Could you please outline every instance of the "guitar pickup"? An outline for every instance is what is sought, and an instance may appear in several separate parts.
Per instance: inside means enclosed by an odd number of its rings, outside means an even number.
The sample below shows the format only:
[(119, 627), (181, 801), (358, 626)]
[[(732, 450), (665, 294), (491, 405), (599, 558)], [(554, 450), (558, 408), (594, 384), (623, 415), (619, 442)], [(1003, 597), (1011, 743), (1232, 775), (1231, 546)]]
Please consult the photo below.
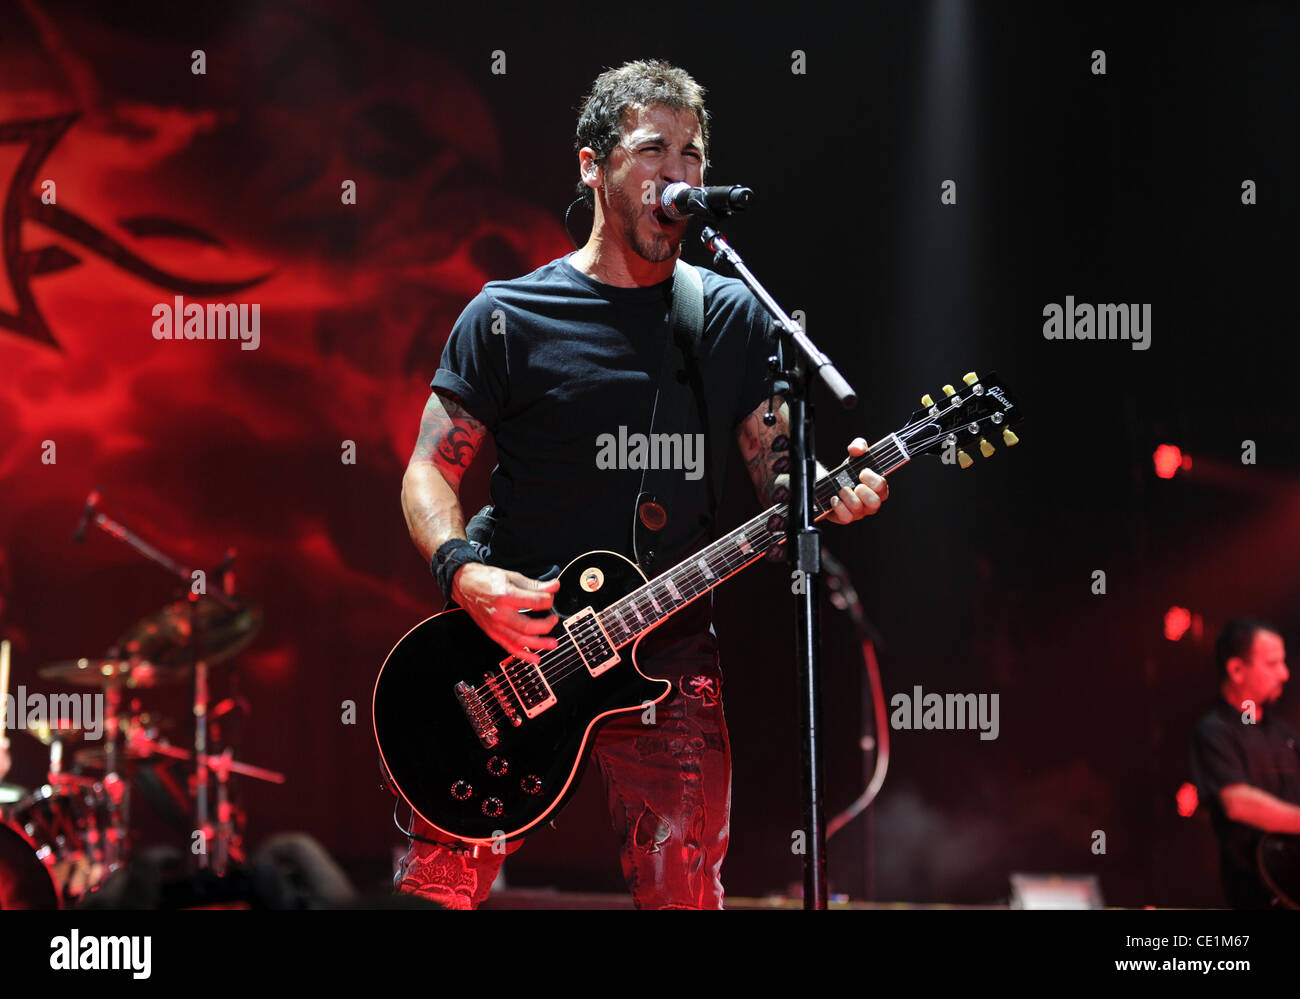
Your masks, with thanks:
[(557, 703), (557, 699), (542, 670), (529, 662), (512, 657), (508, 657), (499, 664), (511, 690), (522, 707), (524, 715), (530, 719), (535, 717), (550, 707)]
[(562, 625), (568, 633), (591, 676), (595, 677), (601, 675), (622, 660), (592, 607), (587, 607), (565, 620)]

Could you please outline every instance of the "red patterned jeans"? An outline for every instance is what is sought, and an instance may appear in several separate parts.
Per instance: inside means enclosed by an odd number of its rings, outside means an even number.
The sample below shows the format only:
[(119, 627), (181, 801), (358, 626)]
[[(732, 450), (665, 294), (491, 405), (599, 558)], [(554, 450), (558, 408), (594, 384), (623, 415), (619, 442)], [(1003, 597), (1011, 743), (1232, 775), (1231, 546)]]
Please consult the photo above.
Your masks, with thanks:
[[(655, 725), (643, 724), (641, 712), (632, 712), (607, 722), (598, 732), (592, 752), (602, 775), (611, 822), (620, 837), (623, 874), (637, 908), (719, 909), (724, 906), (720, 870), (728, 844), (731, 788), (730, 748), (716, 673), (675, 678), (673, 696), (656, 707)], [(394, 880), (397, 891), (425, 897), (451, 909), (476, 909), (486, 898), (505, 857), (522, 846), (523, 839), (510, 843), (502, 854), (480, 846), (477, 856), (413, 839)], [(416, 816), (412, 832), (426, 836), (434, 831)]]

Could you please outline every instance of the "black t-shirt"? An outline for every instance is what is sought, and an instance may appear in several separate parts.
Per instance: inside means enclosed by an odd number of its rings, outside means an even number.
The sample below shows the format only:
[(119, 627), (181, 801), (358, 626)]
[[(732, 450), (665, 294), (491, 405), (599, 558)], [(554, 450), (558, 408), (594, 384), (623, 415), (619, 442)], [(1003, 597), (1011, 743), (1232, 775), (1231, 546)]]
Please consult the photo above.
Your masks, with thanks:
[(1254, 786), (1282, 800), (1300, 805), (1300, 733), (1277, 716), (1275, 708), (1267, 709), (1255, 724), (1244, 723), (1242, 712), (1221, 699), (1197, 722), (1190, 740), (1190, 763), (1200, 799), (1208, 805), (1220, 848), (1222, 882), (1229, 905), (1243, 909), (1268, 905), (1271, 896), (1259, 877), (1255, 852), (1263, 832), (1254, 826), (1229, 820), (1218, 794), (1224, 787), (1239, 783)]
[[(490, 563), (535, 577), (592, 549), (611, 550), (632, 558), (632, 524), (642, 473), (634, 453), (638, 435), (648, 435), (668, 331), (673, 280), (651, 287), (621, 288), (597, 281), (572, 267), (569, 254), (519, 279), (489, 282), (458, 317), (431, 386), (453, 392), (494, 437), (498, 461), (489, 481), (496, 525)], [(716, 537), (715, 508), (735, 427), (767, 397), (768, 317), (741, 281), (701, 268), (706, 322), (697, 355), (704, 419), (693, 405), (679, 426), (681, 475), (676, 481), (669, 521), (660, 540), (656, 569), (663, 572)], [(706, 595), (644, 637), (638, 658), (648, 674), (716, 669), (716, 645), (711, 626), (711, 597)], [(670, 652), (675, 662), (659, 669), (646, 663)]]

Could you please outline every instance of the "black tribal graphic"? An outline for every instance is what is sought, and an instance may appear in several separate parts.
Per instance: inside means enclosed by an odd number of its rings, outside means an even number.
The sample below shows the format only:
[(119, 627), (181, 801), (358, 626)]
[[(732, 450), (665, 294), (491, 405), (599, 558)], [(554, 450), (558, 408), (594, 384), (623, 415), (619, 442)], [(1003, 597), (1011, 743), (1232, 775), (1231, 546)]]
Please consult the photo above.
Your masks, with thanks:
[[(0, 327), (58, 349), (59, 345), (37, 307), (30, 286), (31, 278), (64, 270), (79, 264), (79, 258), (56, 245), (25, 252), (21, 246), (22, 221), (31, 220), (77, 243), (125, 271), (171, 292), (198, 298), (232, 293), (257, 285), (271, 275), (265, 274), (241, 281), (209, 282), (182, 277), (157, 268), (81, 217), (55, 204), (47, 204), (30, 192), (41, 164), (79, 115), (68, 115), (0, 123), (0, 145), (21, 143), (27, 146), (6, 193), (0, 235), (3, 240), (4, 269), (17, 307), (13, 313), (0, 309)], [(215, 237), (187, 224), (160, 216), (146, 215), (118, 220), (122, 227), (138, 238), (163, 235), (218, 246), (224, 245)]]

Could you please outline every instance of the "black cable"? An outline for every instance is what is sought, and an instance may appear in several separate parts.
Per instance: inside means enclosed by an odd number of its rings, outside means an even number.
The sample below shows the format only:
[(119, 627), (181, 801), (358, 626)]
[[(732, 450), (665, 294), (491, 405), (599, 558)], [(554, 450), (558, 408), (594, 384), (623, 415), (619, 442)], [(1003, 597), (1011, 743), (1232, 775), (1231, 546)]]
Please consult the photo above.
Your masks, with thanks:
[[(472, 850), (463, 844), (451, 844), (431, 839), (415, 833), (410, 829), (404, 827), (398, 818), (398, 810), (403, 801), (399, 798), (394, 804), (393, 819), (394, 823), (399, 832), (410, 839), (441, 847), (458, 854), (468, 854)], [(414, 811), (412, 808), (410, 821), (413, 822), (414, 816)]]
[(572, 233), (569, 227), (569, 219), (573, 208), (579, 203), (585, 201), (584, 196), (579, 196), (569, 205), (564, 217), (564, 227), (568, 236), (576, 249), (582, 249), (578, 241), (574, 240)]

